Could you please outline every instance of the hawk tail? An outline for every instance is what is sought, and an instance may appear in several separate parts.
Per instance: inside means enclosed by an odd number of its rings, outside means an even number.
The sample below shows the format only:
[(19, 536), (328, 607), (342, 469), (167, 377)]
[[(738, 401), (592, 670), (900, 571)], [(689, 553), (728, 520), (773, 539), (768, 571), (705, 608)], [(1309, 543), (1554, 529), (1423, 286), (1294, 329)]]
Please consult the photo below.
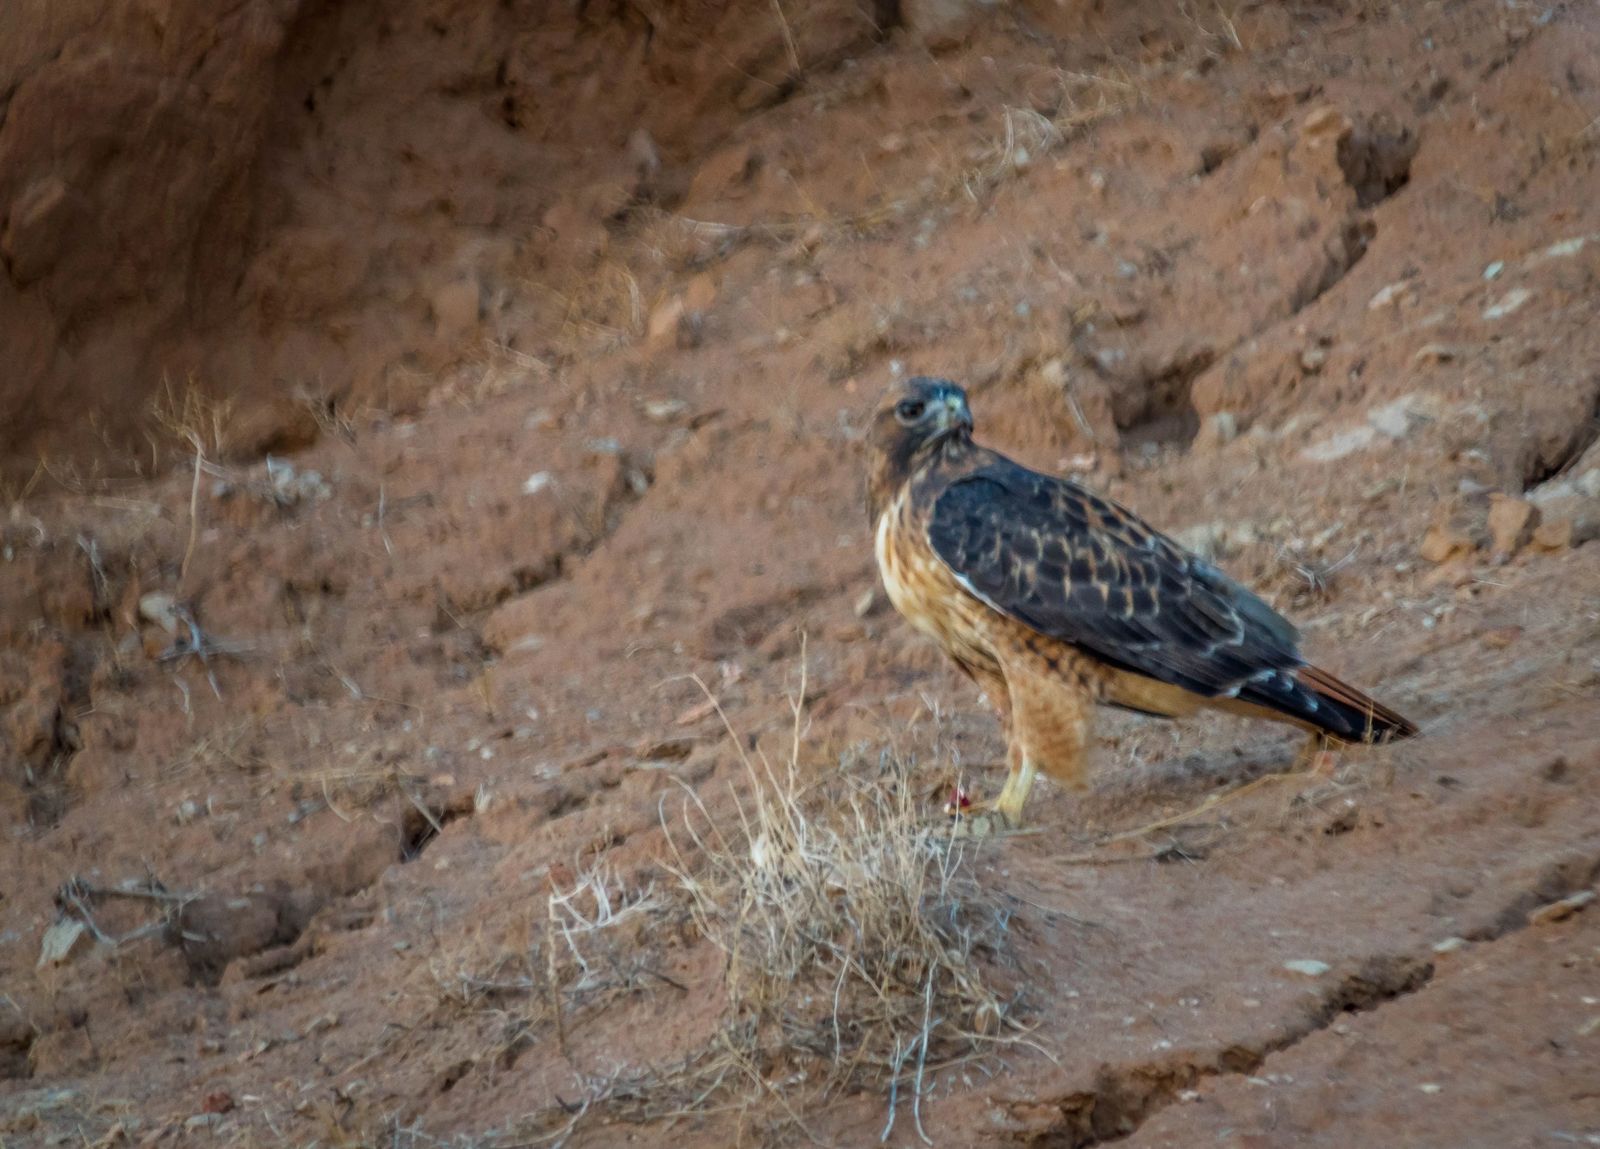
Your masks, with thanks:
[(1309, 665), (1290, 671), (1279, 671), (1247, 685), (1239, 694), (1240, 699), (1271, 709), (1312, 727), (1342, 742), (1357, 743), (1380, 743), (1412, 737), (1421, 731), (1413, 722), (1325, 670)]

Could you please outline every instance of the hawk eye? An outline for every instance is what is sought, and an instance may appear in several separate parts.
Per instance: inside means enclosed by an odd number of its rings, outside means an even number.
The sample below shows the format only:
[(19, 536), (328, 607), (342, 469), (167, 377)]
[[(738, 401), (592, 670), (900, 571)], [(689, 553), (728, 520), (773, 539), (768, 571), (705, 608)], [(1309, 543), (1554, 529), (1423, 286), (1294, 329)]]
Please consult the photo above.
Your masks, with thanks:
[(896, 406), (895, 412), (899, 421), (908, 424), (914, 422), (924, 414), (925, 405), (921, 400), (908, 399), (900, 401)]

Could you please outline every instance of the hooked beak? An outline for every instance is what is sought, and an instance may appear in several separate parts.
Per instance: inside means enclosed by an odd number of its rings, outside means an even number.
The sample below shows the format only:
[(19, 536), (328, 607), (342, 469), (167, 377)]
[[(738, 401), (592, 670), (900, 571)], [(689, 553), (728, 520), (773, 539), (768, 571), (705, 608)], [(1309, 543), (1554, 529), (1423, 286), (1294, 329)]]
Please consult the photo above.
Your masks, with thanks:
[(966, 401), (960, 396), (952, 395), (944, 398), (937, 409), (936, 415), (940, 436), (958, 432), (970, 432), (973, 428), (973, 420)]

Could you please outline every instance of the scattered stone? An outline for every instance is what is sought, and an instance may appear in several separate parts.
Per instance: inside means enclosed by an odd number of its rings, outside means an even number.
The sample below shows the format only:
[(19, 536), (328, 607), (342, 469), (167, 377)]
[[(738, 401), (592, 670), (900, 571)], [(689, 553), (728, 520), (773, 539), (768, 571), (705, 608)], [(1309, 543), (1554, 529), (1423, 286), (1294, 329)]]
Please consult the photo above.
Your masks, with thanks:
[(1353, 133), (1354, 126), (1351, 120), (1337, 108), (1330, 106), (1322, 106), (1310, 112), (1302, 122), (1302, 130), (1307, 139), (1314, 144), (1322, 140), (1338, 141)]
[(155, 624), (170, 635), (176, 636), (179, 629), (179, 620), (176, 601), (173, 596), (158, 592), (152, 592), (141, 597), (138, 606), (138, 612), (141, 619)]
[(1600, 240), (1600, 236), (1576, 236), (1552, 244), (1541, 251), (1529, 256), (1525, 261), (1525, 266), (1534, 267), (1550, 259), (1569, 258), (1580, 253), (1592, 239)]
[(1498, 278), (1503, 271), (1505, 266), (1504, 261), (1496, 260), (1487, 265), (1482, 274), (1483, 279), (1487, 281), (1491, 281)]
[(679, 295), (674, 295), (652, 309), (647, 321), (646, 336), (651, 343), (675, 342), (679, 324), (687, 312), (684, 299)]
[(271, 498), (280, 507), (287, 508), (304, 501), (321, 501), (332, 497), (332, 489), (319, 472), (314, 470), (298, 471), (291, 463), (268, 455), (265, 461)]
[(1528, 920), (1530, 925), (1544, 925), (1564, 921), (1585, 908), (1597, 898), (1594, 890), (1583, 890), (1567, 897), (1540, 907), (1529, 914)]
[(1478, 548), (1475, 540), (1463, 530), (1449, 523), (1434, 523), (1426, 532), (1419, 550), (1419, 556), (1430, 563), (1442, 564), (1458, 556), (1470, 554)]
[(1413, 416), (1409, 398), (1403, 398), (1368, 412), (1368, 422), (1373, 428), (1392, 440), (1403, 440), (1409, 433), (1412, 426)]
[(1423, 1093), (1429, 1095), (1436, 1095), (1442, 1092), (1442, 1086), (1434, 1083), (1423, 1083), (1418, 1086), (1418, 1090)]
[(1283, 962), (1283, 968), (1287, 971), (1309, 977), (1321, 977), (1330, 971), (1331, 966), (1324, 962), (1312, 959), (1296, 959)]
[(75, 919), (66, 919), (54, 923), (44, 932), (39, 959), (35, 968), (44, 969), (65, 963), (70, 957), (74, 949), (87, 932), (84, 923)]
[(1460, 357), (1460, 349), (1449, 344), (1430, 342), (1419, 348), (1413, 355), (1413, 363), (1419, 365), (1444, 363), (1453, 361)]
[(1374, 440), (1377, 433), (1375, 428), (1369, 425), (1354, 428), (1339, 432), (1320, 442), (1304, 448), (1301, 452), (1302, 459), (1313, 462), (1332, 462), (1346, 457), (1369, 446)]
[(202, 1102), (201, 1112), (205, 1114), (222, 1114), (232, 1111), (236, 1106), (234, 1098), (225, 1090), (218, 1090), (206, 1095)]
[(682, 399), (672, 398), (668, 399), (646, 401), (643, 405), (643, 410), (647, 418), (656, 423), (669, 423), (688, 411), (688, 403)]
[(1369, 310), (1377, 310), (1396, 303), (1402, 294), (1407, 291), (1410, 285), (1408, 281), (1402, 280), (1387, 285), (1380, 289), (1371, 298), (1367, 306)]
[(1491, 495), (1488, 522), (1492, 551), (1497, 556), (1510, 558), (1530, 541), (1540, 521), (1540, 510), (1530, 501), (1498, 493)]
[(1218, 448), (1234, 440), (1238, 434), (1238, 426), (1236, 416), (1230, 411), (1218, 411), (1206, 417), (1197, 434), (1194, 445), (1195, 449)]
[(1434, 944), (1432, 950), (1435, 954), (1443, 955), (1456, 952), (1464, 948), (1469, 944), (1467, 940), (1459, 936), (1452, 936)]
[(1516, 312), (1532, 298), (1532, 291), (1523, 287), (1517, 287), (1508, 292), (1499, 300), (1484, 310), (1483, 315), (1484, 320), (1497, 320), (1508, 316)]
[(1575, 525), (1571, 519), (1563, 518), (1540, 522), (1533, 532), (1530, 542), (1532, 547), (1540, 551), (1555, 552), (1568, 549), (1574, 544), (1575, 532)]
[(1327, 349), (1319, 346), (1304, 349), (1300, 354), (1299, 361), (1302, 370), (1306, 373), (1312, 375), (1318, 374), (1326, 364), (1328, 357)]
[(530, 475), (524, 482), (522, 486), (522, 492), (527, 495), (537, 494), (549, 487), (553, 480), (551, 473), (546, 471), (542, 471)]

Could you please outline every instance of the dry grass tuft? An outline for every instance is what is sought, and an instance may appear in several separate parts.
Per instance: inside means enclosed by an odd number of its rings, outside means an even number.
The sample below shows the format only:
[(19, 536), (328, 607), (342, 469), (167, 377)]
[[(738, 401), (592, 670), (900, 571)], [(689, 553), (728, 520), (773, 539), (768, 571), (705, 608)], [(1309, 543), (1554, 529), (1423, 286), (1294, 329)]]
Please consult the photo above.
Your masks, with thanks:
[(685, 803), (672, 871), (688, 900), (695, 925), (725, 955), (726, 1021), (716, 1040), (687, 1075), (699, 1100), (731, 1091), (747, 1106), (766, 1099), (792, 1115), (786, 1093), (886, 1087), (890, 1126), (905, 1094), (919, 1127), (923, 1077), (928, 1068), (981, 1053), (998, 1042), (1019, 1040), (1008, 1003), (989, 973), (1007, 948), (1008, 915), (980, 889), (947, 827), (923, 820), (904, 762), (885, 754), (876, 777), (841, 777), (824, 791), (808, 793), (801, 783), (799, 764), (804, 732), (801, 706), (796, 702), (790, 757), (780, 766), (742, 754), (751, 792), (738, 806), (738, 827), (729, 834), (717, 826), (694, 794)]
[(180, 389), (168, 378), (150, 405), (150, 414), (156, 428), (172, 441), (168, 444), (187, 453), (198, 453), (209, 459), (218, 459), (226, 455), (234, 410), (233, 400), (211, 398), (191, 376)]

